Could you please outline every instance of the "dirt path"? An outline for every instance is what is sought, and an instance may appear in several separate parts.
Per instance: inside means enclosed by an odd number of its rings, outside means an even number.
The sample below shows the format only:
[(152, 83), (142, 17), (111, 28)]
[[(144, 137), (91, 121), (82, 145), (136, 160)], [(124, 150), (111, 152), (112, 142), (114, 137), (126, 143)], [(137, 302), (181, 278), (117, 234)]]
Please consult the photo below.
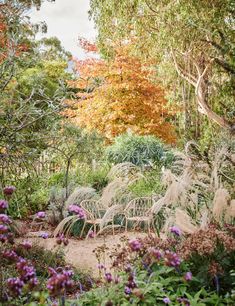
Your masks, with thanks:
[[(98, 264), (97, 259), (93, 251), (98, 247), (100, 247), (105, 244), (108, 249), (106, 250), (105, 255), (102, 255), (101, 262), (107, 266), (105, 267), (110, 267), (110, 260), (109, 256), (112, 251), (116, 248), (120, 248), (123, 244), (123, 239), (131, 239), (137, 237), (144, 237), (147, 235), (143, 233), (134, 233), (131, 232), (126, 235), (123, 234), (109, 235), (105, 237), (97, 237), (93, 239), (90, 238), (86, 240), (69, 239), (69, 245), (63, 248), (65, 256), (66, 261), (76, 267), (84, 271), (89, 271), (91, 275), (95, 277), (98, 276)], [(51, 238), (43, 239), (38, 237), (40, 233), (32, 233), (31, 237), (27, 238), (27, 240), (33, 243), (41, 246), (49, 250), (54, 250), (59, 247), (57, 246), (55, 238)]]

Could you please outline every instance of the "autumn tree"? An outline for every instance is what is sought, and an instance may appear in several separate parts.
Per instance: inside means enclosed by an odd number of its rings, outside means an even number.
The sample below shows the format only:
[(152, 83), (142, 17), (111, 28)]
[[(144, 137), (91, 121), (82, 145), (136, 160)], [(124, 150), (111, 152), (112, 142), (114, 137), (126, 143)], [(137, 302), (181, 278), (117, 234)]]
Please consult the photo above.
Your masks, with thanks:
[[(197, 0), (183, 0), (177, 1), (165, 0), (161, 1), (149, 0), (120, 0), (118, 6), (116, 0), (91, 0), (91, 13), (98, 29), (99, 45), (106, 54), (110, 46), (110, 40), (125, 39), (132, 35), (137, 36), (136, 47), (142, 57), (151, 57), (157, 59), (161, 68), (163, 79), (171, 93), (172, 101), (181, 101), (185, 108), (185, 117), (190, 118), (193, 112), (199, 111), (200, 115), (199, 119), (208, 127), (208, 122), (213, 125), (214, 129), (227, 131), (231, 134), (235, 132), (234, 109), (235, 81), (234, 48), (235, 44), (234, 37), (234, 17), (235, 11), (234, 0)], [(194, 124), (199, 124), (198, 120)]]
[[(76, 67), (80, 77), (74, 82), (74, 86), (80, 91), (77, 95), (78, 100), (75, 106), (65, 114), (71, 117), (81, 126), (91, 130), (97, 130), (107, 138), (110, 139), (129, 130), (142, 135), (152, 134), (161, 138), (169, 142), (175, 142), (175, 133), (171, 121), (173, 113), (169, 109), (163, 88), (159, 84), (154, 76), (154, 72), (147, 63), (143, 64), (139, 59), (130, 53), (130, 44), (126, 43), (114, 47), (114, 56), (109, 60), (92, 58), (82, 61), (76, 61)], [(95, 50), (90, 44), (82, 44), (89, 49)]]

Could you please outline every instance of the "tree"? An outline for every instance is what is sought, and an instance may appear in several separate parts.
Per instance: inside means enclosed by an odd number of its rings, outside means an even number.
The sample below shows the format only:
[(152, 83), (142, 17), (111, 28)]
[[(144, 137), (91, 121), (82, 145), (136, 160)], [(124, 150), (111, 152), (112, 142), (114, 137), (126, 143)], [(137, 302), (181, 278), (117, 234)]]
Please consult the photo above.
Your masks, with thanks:
[(142, 64), (138, 58), (130, 54), (130, 44), (122, 44), (119, 46), (115, 46), (113, 59), (107, 60), (94, 58), (83, 61), (77, 61), (77, 70), (79, 74), (78, 80), (74, 82), (74, 86), (79, 89), (78, 100), (75, 106), (64, 114), (71, 117), (81, 126), (98, 131), (109, 139), (130, 130), (138, 134), (153, 134), (169, 142), (174, 142), (176, 137), (173, 126), (170, 122), (174, 112), (169, 110), (163, 88), (157, 82), (157, 78), (153, 79), (154, 73), (148, 63)]
[[(111, 39), (125, 39), (131, 34), (137, 36), (136, 45), (142, 56), (155, 57), (159, 60), (163, 68), (169, 60), (180, 76), (194, 88), (196, 101), (199, 111), (212, 121), (231, 133), (235, 131), (234, 112), (235, 74), (235, 65), (234, 18), (235, 8), (233, 0), (208, 0), (202, 0), (196, 1), (190, 0), (173, 1), (165, 0), (161, 1), (149, 0), (121, 0), (117, 6), (115, 0), (91, 0), (91, 12), (99, 32), (99, 44), (107, 55)], [(175, 89), (175, 71), (170, 74), (165, 70), (165, 76)], [(181, 87), (177, 90), (180, 94)], [(190, 100), (191, 105), (194, 100)]]
[(0, 36), (0, 53), (2, 57), (0, 61), (0, 98), (1, 102), (0, 119), (0, 153), (1, 179), (7, 176), (5, 172), (15, 175), (15, 171), (20, 168), (33, 168), (33, 162), (38, 156), (49, 144), (52, 132), (56, 129), (61, 118), (60, 111), (65, 107), (63, 102), (69, 95), (69, 90), (67, 86), (67, 80), (71, 76), (66, 72), (67, 64), (63, 55), (60, 59), (61, 50), (57, 52), (56, 60), (48, 55), (44, 59), (44, 54), (41, 50), (39, 43), (34, 41), (34, 27), (27, 21), (26, 15), (29, 7), (20, 1), (6, 1), (1, 5), (0, 18), (0, 24), (3, 30)]

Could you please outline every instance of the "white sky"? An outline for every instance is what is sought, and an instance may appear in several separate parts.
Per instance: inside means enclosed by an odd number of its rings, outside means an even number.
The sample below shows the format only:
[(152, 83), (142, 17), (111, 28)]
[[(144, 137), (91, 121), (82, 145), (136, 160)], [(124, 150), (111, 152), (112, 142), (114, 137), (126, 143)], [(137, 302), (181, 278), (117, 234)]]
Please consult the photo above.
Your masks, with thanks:
[(82, 59), (86, 57), (85, 53), (79, 48), (78, 41), (78, 36), (80, 36), (93, 40), (95, 39), (96, 33), (93, 22), (89, 20), (88, 16), (89, 4), (89, 0), (57, 0), (54, 2), (44, 2), (41, 7), (40, 11), (34, 10), (30, 13), (31, 20), (33, 23), (45, 21), (48, 27), (47, 34), (43, 35), (47, 37), (55, 36), (59, 38), (62, 44), (66, 50), (71, 52), (73, 56), (79, 58), (77, 59)]

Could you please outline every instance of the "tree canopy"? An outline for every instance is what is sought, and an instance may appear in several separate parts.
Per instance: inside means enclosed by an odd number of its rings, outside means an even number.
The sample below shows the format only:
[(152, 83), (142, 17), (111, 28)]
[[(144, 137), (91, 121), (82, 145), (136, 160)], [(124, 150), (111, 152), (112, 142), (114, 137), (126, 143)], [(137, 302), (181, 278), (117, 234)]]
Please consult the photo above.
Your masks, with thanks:
[[(223, 1), (219, 0), (213, 1), (190, 1), (186, 0), (174, 1), (134, 0), (120, 0), (117, 6), (116, 0), (91, 0), (91, 14), (97, 26), (99, 35), (99, 45), (105, 55), (110, 53), (110, 41), (118, 39), (128, 39), (130, 34), (136, 36), (136, 48), (141, 56), (155, 58), (159, 61), (163, 71), (163, 78), (170, 88), (175, 91), (175, 83), (176, 73), (187, 82), (195, 92), (196, 104), (200, 113), (204, 114), (213, 122), (233, 133), (234, 129), (235, 62), (234, 19), (235, 10), (234, 1), (230, 0)], [(182, 90), (179, 86), (177, 90), (182, 100)], [(170, 73), (169, 62), (174, 69)], [(192, 106), (193, 102), (191, 95), (190, 103)]]
[(77, 61), (77, 70), (79, 74), (78, 80), (72, 83), (79, 89), (77, 105), (73, 105), (73, 110), (66, 111), (66, 114), (73, 117), (78, 124), (89, 129), (95, 129), (110, 139), (130, 129), (137, 134), (153, 134), (169, 142), (175, 142), (175, 132), (171, 121), (174, 111), (169, 109), (163, 88), (159, 84), (154, 71), (148, 63), (141, 63), (140, 59), (130, 53), (130, 44), (115, 45), (114, 52), (114, 56), (110, 60), (98, 59), (90, 59), (83, 61)]

